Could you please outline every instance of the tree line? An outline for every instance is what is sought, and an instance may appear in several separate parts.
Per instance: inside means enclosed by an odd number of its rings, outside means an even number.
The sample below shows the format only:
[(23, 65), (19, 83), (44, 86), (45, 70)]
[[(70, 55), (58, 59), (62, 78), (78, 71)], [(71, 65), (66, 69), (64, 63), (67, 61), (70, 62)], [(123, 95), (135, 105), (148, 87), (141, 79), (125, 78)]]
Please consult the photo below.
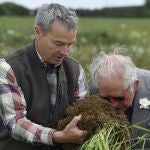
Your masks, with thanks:
[[(107, 8), (91, 10), (87, 9), (76, 9), (77, 15), (82, 17), (150, 17), (150, 0), (147, 0), (144, 6), (138, 7), (127, 7), (111, 8)], [(35, 14), (37, 10), (36, 9), (32, 10), (31, 10), (27, 8), (13, 3), (7, 2), (0, 4), (0, 16), (31, 16), (35, 15)]]
[(27, 8), (20, 5), (15, 4), (15, 3), (6, 2), (1, 4), (0, 5), (0, 16), (30, 16), (34, 15), (36, 10), (31, 10)]

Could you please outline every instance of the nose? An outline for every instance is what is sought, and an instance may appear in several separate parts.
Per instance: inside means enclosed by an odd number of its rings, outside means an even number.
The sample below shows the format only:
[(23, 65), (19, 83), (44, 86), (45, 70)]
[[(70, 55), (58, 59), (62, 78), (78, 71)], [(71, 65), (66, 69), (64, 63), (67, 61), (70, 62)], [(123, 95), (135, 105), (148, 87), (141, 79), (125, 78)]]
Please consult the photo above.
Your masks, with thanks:
[(70, 46), (66, 45), (64, 47), (63, 46), (61, 51), (60, 51), (62, 55), (68, 56), (67, 55), (69, 54)]
[(120, 103), (114, 100), (112, 99), (114, 98), (110, 98), (110, 102), (111, 104), (114, 108), (118, 108), (119, 104)]

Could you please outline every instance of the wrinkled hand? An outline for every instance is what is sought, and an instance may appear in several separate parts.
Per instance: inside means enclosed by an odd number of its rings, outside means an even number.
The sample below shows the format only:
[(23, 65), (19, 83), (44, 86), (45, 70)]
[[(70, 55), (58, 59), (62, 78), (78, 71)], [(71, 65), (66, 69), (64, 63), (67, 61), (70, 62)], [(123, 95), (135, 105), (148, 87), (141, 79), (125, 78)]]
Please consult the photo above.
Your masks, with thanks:
[(64, 130), (60, 131), (58, 131), (54, 132), (53, 137), (53, 141), (59, 143), (77, 143), (79, 144), (83, 142), (87, 135), (87, 131), (80, 130), (77, 126), (77, 125), (81, 118), (81, 115), (77, 116), (75, 116), (70, 123), (66, 126)]

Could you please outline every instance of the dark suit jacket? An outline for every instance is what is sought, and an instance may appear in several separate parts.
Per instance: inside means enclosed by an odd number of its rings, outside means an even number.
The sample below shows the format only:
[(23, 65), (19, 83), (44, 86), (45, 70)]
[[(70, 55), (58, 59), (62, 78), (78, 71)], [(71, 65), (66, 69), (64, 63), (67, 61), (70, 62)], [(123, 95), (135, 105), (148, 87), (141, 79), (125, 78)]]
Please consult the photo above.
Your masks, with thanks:
[[(146, 131), (138, 129), (133, 128), (133, 137), (136, 137), (141, 136), (145, 134), (147, 134), (147, 137), (150, 138), (150, 109), (149, 110), (145, 109), (140, 109), (139, 99), (140, 100), (142, 98), (148, 98), (150, 101), (150, 71), (145, 70), (141, 69), (137, 69), (137, 73), (139, 81), (139, 88), (135, 95), (134, 99), (133, 108), (131, 123), (132, 125), (135, 124), (139, 126), (144, 128), (149, 129), (149, 131)], [(149, 138), (149, 141), (146, 141), (145, 146), (146, 148), (150, 148), (150, 140)], [(141, 141), (141, 145), (137, 145), (136, 148), (142, 148), (142, 143)]]

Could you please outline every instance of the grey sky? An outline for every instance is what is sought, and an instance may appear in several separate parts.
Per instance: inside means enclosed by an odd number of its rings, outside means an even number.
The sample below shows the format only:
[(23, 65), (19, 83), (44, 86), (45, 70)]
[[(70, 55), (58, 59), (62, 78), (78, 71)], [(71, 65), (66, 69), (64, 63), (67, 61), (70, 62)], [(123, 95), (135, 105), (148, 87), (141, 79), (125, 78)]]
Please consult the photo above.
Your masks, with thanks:
[(5, 2), (13, 2), (24, 6), (28, 8), (33, 9), (38, 7), (43, 4), (48, 3), (57, 3), (65, 5), (66, 7), (77, 8), (87, 8), (91, 9), (107, 7), (111, 7), (126, 6), (142, 6), (145, 2), (147, 0), (0, 0), (0, 3)]

